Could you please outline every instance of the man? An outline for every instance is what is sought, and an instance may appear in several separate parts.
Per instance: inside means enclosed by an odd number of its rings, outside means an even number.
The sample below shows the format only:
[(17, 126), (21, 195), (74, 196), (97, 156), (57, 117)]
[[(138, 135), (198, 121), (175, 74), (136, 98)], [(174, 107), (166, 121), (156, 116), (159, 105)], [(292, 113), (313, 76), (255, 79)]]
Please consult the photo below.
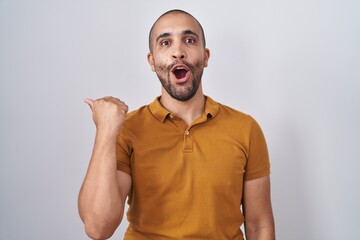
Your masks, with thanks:
[(240, 227), (245, 221), (245, 234), (247, 240), (275, 240), (273, 217), (270, 200), (270, 168), (265, 140), (258, 124), (249, 116), (218, 103), (203, 94), (201, 79), (203, 70), (208, 64), (210, 53), (205, 46), (205, 37), (200, 23), (188, 13), (180, 10), (172, 10), (159, 17), (150, 30), (148, 62), (162, 83), (162, 94), (150, 104), (128, 114), (128, 108), (124, 102), (112, 97), (106, 97), (95, 100), (87, 99), (86, 103), (91, 107), (96, 128), (95, 143), (87, 174), (79, 195), (79, 211), (89, 237), (96, 239), (105, 239), (110, 237), (119, 225), (123, 217), (125, 201), (128, 196), (129, 209), (127, 215), (129, 225), (124, 238), (128, 240), (157, 239), (244, 239)]

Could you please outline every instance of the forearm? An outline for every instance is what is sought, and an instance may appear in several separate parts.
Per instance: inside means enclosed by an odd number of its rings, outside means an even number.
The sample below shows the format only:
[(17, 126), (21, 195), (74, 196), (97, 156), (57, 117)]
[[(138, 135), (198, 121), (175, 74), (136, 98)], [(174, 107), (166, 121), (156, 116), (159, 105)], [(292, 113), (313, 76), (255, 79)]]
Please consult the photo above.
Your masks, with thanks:
[(275, 240), (275, 233), (274, 226), (268, 225), (270, 226), (265, 226), (257, 228), (252, 228), (246, 227), (246, 239), (249, 240)]
[(79, 210), (80, 216), (84, 223), (88, 234), (90, 227), (90, 231), (104, 232), (111, 234), (116, 228), (122, 219), (123, 211), (123, 205), (124, 199), (121, 199), (121, 196), (117, 182), (116, 155), (116, 137), (109, 137), (104, 134), (97, 132), (93, 151), (87, 173), (79, 195)]
[(275, 240), (275, 226), (271, 203), (270, 190), (270, 178), (268, 177), (261, 178), (245, 182), (244, 189), (244, 199), (243, 206), (245, 221), (245, 234), (247, 240)]

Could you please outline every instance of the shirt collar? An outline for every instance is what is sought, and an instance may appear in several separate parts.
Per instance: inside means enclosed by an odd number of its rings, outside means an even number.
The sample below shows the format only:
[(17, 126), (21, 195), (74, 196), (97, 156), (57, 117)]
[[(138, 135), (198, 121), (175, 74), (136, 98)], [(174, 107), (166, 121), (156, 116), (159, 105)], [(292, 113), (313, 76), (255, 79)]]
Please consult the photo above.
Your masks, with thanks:
[(171, 114), (170, 113), (167, 109), (164, 108), (160, 102), (160, 96), (159, 96), (149, 105), (149, 109), (152, 114), (155, 118), (161, 122), (164, 122), (167, 116)]
[(207, 96), (205, 96), (206, 98), (205, 109), (205, 113), (208, 118), (214, 118), (217, 114), (218, 113), (220, 108), (219, 103), (215, 101), (211, 98)]
[[(160, 96), (159, 96), (149, 105), (149, 109), (153, 116), (158, 120), (163, 123), (166, 119), (171, 113), (171, 112), (164, 108), (160, 102)], [(204, 112), (207, 118), (212, 118), (216, 116), (219, 111), (220, 105), (219, 107), (219, 103), (207, 96), (205, 96), (206, 100), (205, 105), (205, 112)]]

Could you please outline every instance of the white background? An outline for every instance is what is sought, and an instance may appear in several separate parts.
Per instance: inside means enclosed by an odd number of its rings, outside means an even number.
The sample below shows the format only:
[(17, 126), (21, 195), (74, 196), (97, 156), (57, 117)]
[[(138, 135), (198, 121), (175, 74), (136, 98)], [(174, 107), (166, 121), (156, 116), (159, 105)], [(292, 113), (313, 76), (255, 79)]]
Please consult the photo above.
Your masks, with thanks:
[[(82, 102), (85, 97), (97, 98), (106, 95), (114, 95), (124, 100), (132, 110), (149, 103), (160, 93), (160, 84), (155, 74), (151, 72), (146, 60), (148, 31), (157, 17), (168, 9), (179, 8), (189, 11), (202, 23), (212, 55), (203, 77), (204, 92), (218, 101), (252, 115), (261, 125), (267, 139), (272, 165), (272, 195), (278, 240), (359, 239), (360, 195), (359, 191), (360, 179), (359, 170), (360, 140), (360, 2), (355, 0), (312, 0), (296, 1), (282, 0), (264, 1), (183, 1), (57, 0), (0, 0), (0, 239), (43, 239), (60, 240), (87, 239), (77, 212), (77, 195), (86, 171), (91, 152), (95, 130), (89, 108)], [(125, 219), (112, 239), (122, 239), (127, 223)]]

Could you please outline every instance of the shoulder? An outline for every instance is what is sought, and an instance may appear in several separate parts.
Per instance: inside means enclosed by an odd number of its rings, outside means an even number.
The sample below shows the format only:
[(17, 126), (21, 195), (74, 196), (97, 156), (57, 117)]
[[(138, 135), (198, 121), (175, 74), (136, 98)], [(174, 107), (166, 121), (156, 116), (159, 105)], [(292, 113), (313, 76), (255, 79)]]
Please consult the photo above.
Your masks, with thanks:
[(239, 124), (239, 123), (246, 124), (251, 124), (254, 122), (256, 122), (254, 118), (250, 115), (246, 113), (236, 109), (223, 104), (219, 103), (219, 116), (222, 120), (222, 121), (226, 120)]
[(144, 119), (148, 118), (149, 113), (150, 115), (148, 108), (149, 105), (144, 105), (139, 108), (128, 113), (127, 113), (124, 124), (124, 127), (128, 127), (135, 126), (144, 121)]
[(123, 126), (118, 136), (119, 138), (118, 140), (121, 142), (126, 141), (133, 138), (138, 135), (139, 131), (141, 131), (146, 128), (145, 120), (149, 114), (148, 111), (148, 105), (145, 105), (135, 110), (127, 113)]
[(247, 113), (241, 111), (234, 108), (221, 103), (217, 103), (219, 107), (218, 113), (214, 117), (214, 122), (216, 125), (218, 127), (229, 129), (228, 134), (234, 135), (238, 135), (247, 136), (251, 135), (253, 131), (262, 131), (257, 121), (252, 116)]
[(132, 121), (138, 117), (139, 117), (143, 116), (146, 111), (147, 111), (148, 105), (144, 105), (137, 109), (132, 111), (128, 112), (126, 116), (125, 121)]

